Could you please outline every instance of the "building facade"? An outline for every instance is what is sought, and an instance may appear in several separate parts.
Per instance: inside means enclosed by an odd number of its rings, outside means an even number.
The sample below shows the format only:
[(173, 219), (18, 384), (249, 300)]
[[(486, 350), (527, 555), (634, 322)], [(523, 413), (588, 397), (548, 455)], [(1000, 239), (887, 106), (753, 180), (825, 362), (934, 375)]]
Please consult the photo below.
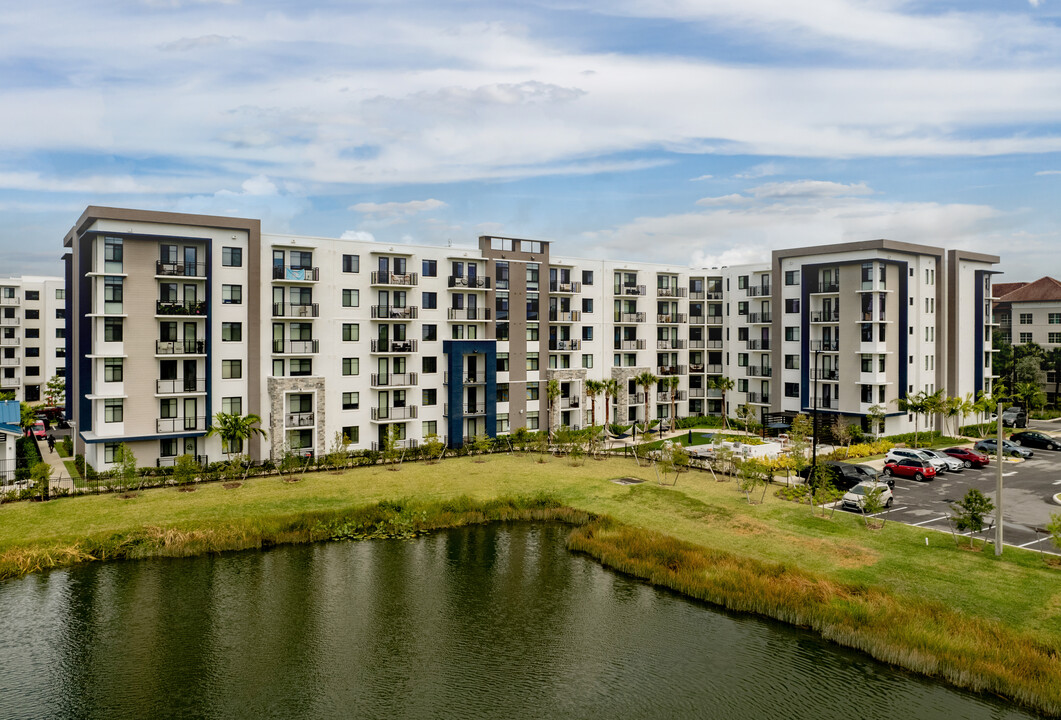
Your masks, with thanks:
[(46, 384), (53, 376), (65, 376), (66, 330), (65, 280), (58, 277), (24, 276), (13, 278), (0, 278), (0, 391), (12, 392), (16, 401), (38, 402), (44, 398)]
[[(913, 420), (897, 412), (895, 400), (905, 393), (942, 388), (955, 395), (991, 386), (990, 277), (997, 258), (883, 240), (776, 252), (768, 265), (712, 269), (556, 256), (549, 241), (481, 236), (476, 247), (439, 247), (263, 234), (258, 220), (89, 207), (67, 237), (67, 314), (72, 317), (68, 363), (69, 413), (77, 428), (78, 449), (97, 470), (108, 466), (119, 443), (129, 443), (141, 464), (170, 463), (181, 453), (217, 461), (225, 456), (219, 440), (206, 434), (216, 412), (259, 415), (268, 436), (240, 449), (255, 459), (381, 446), (390, 431), (408, 446), (435, 435), (454, 447), (477, 435), (604, 423), (650, 419), (729, 412), (746, 405), (757, 417), (790, 416), (813, 408), (861, 422), (872, 404), (887, 407), (887, 432), (903, 432)], [(619, 385), (614, 401), (587, 395), (587, 380), (613, 380)], [(724, 400), (714, 380), (723, 376), (735, 381)], [(634, 380), (645, 371), (660, 379), (647, 388)], [(560, 395), (549, 405), (549, 380), (557, 380)]]

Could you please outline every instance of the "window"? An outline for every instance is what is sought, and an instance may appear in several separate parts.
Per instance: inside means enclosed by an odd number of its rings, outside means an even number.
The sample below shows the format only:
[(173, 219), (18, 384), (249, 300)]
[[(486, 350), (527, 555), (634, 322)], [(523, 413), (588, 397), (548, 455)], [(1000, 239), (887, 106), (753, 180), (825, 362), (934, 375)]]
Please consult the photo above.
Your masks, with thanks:
[(582, 273), (582, 283), (585, 285), (593, 285), (594, 279), (593, 275), (593, 271), (584, 270)]
[(791, 271), (785, 271), (784, 281), (786, 286), (794, 286), (800, 284), (799, 271), (793, 270)]
[(26, 376), (40, 376), (40, 370), (39, 366), (25, 366), (25, 372)]
[(1048, 324), (1061, 324), (1061, 313), (1048, 313)]
[(422, 392), (422, 404), (425, 406), (432, 406), (437, 405), (437, 390), (433, 388), (429, 389), (424, 389)]
[(741, 367), (746, 367), (748, 364), (748, 354), (744, 353), (737, 353), (737, 365)]
[(528, 342), (537, 342), (539, 339), (539, 324), (535, 322), (536, 323), (528, 323), (526, 331), (526, 338)]
[(232, 397), (223, 397), (221, 401), (221, 412), (226, 414), (235, 415), (242, 415), (242, 397), (238, 396), (234, 396)]
[(25, 315), (26, 319), (39, 319), (40, 315), (40, 311), (37, 309), (25, 309)]
[(104, 268), (105, 271), (122, 272), (123, 254), (123, 242), (121, 238), (107, 237), (104, 240), (104, 259), (105, 263)]
[(539, 368), (539, 354), (536, 352), (528, 352), (526, 360), (526, 369), (529, 371), (537, 371)]
[(589, 313), (593, 312), (593, 298), (582, 298), (582, 312)]
[(342, 375), (347, 376), (359, 375), (359, 358), (343, 358), (342, 363)]
[(454, 325), (451, 329), (451, 338), (457, 340), (463, 339), (464, 335), (464, 325)]
[(509, 323), (505, 322), (495, 324), (495, 330), (496, 340), (501, 341), (509, 341)]
[(1048, 332), (1048, 343), (1055, 344), (1061, 343), (1061, 332)]
[(422, 424), (422, 436), (427, 439), (433, 435), (437, 436), (437, 421), (424, 421)]
[(422, 326), (422, 336), (424, 341), (437, 341), (437, 326), (433, 324), (426, 324)]
[(104, 443), (104, 463), (113, 463), (120, 443)]
[(342, 395), (342, 410), (355, 410), (359, 409), (359, 392), (344, 392)]
[(789, 326), (785, 328), (785, 341), (800, 341), (800, 328), (797, 326)]
[(58, 339), (65, 339), (65, 328), (57, 328), (55, 331), (55, 337)]
[(228, 285), (222, 284), (222, 304), (242, 304), (242, 285)]
[(104, 360), (104, 382), (123, 382), (123, 358), (108, 358)]
[(593, 326), (582, 326), (582, 339), (586, 341), (593, 341)]
[(1033, 343), (1033, 333), (1029, 332), (1020, 332), (1019, 335), (1019, 343)]
[(342, 340), (348, 342), (355, 342), (359, 340), (359, 324), (353, 323), (343, 323), (342, 328)]
[(66, 358), (66, 347), (60, 347), (55, 349), (55, 356), (58, 358)]
[(593, 354), (582, 354), (582, 368), (593, 368)]
[(108, 318), (104, 320), (104, 338), (105, 342), (123, 342), (123, 320), (119, 318)]
[(740, 301), (738, 304), (738, 315), (748, 315), (748, 302), (744, 301)]
[(740, 275), (742, 276), (738, 276), (738, 289), (746, 289), (748, 286), (748, 276), (744, 275)]
[(123, 422), (123, 413), (124, 401), (120, 398), (109, 398), (104, 401), (104, 422), (109, 423)]
[(308, 376), (312, 375), (312, 360), (308, 358), (304, 358), (302, 359), (292, 359), (289, 363), (289, 375), (294, 376)]
[(104, 300), (108, 303), (121, 303), (123, 299), (123, 278), (114, 276), (105, 276), (104, 281)]
[(433, 292), (424, 292), (422, 295), (422, 304), (425, 309), (433, 309), (437, 308), (437, 293)]
[(497, 365), (496, 372), (509, 372), (509, 354), (498, 352), (496, 356)]
[(55, 311), (55, 319), (65, 320), (65, 308), (57, 308)]
[(238, 342), (242, 340), (242, 322), (222, 322), (222, 333), (221, 337), (222, 341)]
[(737, 382), (737, 388), (738, 392), (744, 393), (748, 392), (748, 379), (739, 379)]
[(66, 297), (66, 293), (64, 288), (60, 288), (55, 290), (55, 299), (60, 300), (64, 300)]
[(342, 289), (342, 307), (359, 307), (359, 291), (356, 289)]
[(539, 411), (528, 411), (526, 415), (526, 426), (528, 430), (539, 430)]
[(437, 277), (437, 261), (433, 260), (422, 260), (422, 275), (425, 277)]
[(237, 379), (242, 377), (242, 361), (237, 359), (233, 360), (222, 360), (222, 379)]
[(785, 300), (785, 313), (799, 313), (800, 309), (800, 300), (797, 298), (789, 298)]
[(799, 355), (790, 355), (786, 354), (784, 357), (784, 367), (787, 369), (799, 369)]
[(25, 337), (28, 339), (35, 339), (40, 337), (40, 330), (35, 328), (26, 328), (25, 331)]
[(496, 320), (501, 321), (507, 321), (509, 318), (509, 292), (495, 292), (495, 300)]
[(222, 247), (222, 265), (228, 267), (242, 267), (242, 248), (238, 247)]
[(539, 400), (539, 387), (537, 383), (531, 383), (526, 386), (526, 400)]
[(359, 426), (344, 426), (342, 429), (343, 438), (349, 444), (359, 443)]
[(437, 373), (437, 357), (431, 356), (422, 358), (422, 372), (425, 374)]
[(499, 433), (507, 433), (509, 430), (509, 417), (507, 413), (503, 414), (497, 414), (496, 431)]
[(798, 398), (800, 395), (800, 387), (799, 383), (786, 382), (784, 385), (784, 391), (785, 397), (792, 398)]
[(359, 273), (359, 255), (345, 254), (342, 257), (342, 272), (347, 273)]
[(1019, 324), (1033, 324), (1033, 313), (1019, 313)]
[(869, 373), (873, 372), (872, 359), (872, 355), (867, 355), (863, 354), (861, 357), (861, 372), (865, 373)]
[(510, 387), (508, 383), (497, 383), (497, 402), (509, 402), (509, 387)]

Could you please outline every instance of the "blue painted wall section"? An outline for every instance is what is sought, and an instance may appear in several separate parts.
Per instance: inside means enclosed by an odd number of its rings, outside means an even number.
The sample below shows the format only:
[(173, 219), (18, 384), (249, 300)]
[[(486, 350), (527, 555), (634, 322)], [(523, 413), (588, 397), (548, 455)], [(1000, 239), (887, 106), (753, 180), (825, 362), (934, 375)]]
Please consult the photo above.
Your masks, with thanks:
[[(77, 285), (68, 286), (67, 296), (71, 295), (75, 288), (78, 293), (78, 303), (81, 316), (75, 320), (79, 325), (80, 348), (92, 348), (94, 344), (93, 331), (94, 319), (87, 316), (92, 310), (92, 284), (87, 276), (91, 269), (91, 247), (93, 235), (78, 240), (78, 267), (74, 270), (77, 275)], [(89, 352), (82, 352), (77, 360), (78, 364), (79, 392), (79, 416), (80, 424), (75, 430), (81, 434), (93, 430), (92, 403), (87, 396), (93, 393), (92, 376), (92, 360), (86, 356)], [(75, 319), (71, 318), (67, 323), (68, 328)]]
[(446, 363), (448, 375), (447, 398), (449, 413), (447, 424), (448, 443), (450, 447), (459, 447), (463, 445), (463, 410), (464, 384), (463, 359), (465, 355), (480, 354), (485, 356), (486, 371), (485, 375), (486, 385), (485, 389), (486, 433), (491, 437), (496, 437), (497, 417), (497, 381), (496, 340), (444, 340), (443, 351), (447, 358)]

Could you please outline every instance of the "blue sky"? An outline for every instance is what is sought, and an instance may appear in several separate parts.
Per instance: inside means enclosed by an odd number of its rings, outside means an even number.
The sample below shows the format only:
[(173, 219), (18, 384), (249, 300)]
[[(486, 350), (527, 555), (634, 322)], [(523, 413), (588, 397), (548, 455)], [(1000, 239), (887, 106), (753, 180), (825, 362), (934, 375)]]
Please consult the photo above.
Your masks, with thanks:
[(1061, 237), (1061, 0), (914, 2), (899, 0), (568, 0), (390, 2), (247, 0), (39, 0), (0, 12), (0, 275), (60, 273), (61, 238), (88, 204), (260, 217), (266, 231), (432, 244), (472, 244), (480, 233), (552, 240), (559, 254), (715, 265), (764, 260), (772, 248), (881, 237), (1000, 254), (1007, 281), (1061, 273), (1056, 257)]

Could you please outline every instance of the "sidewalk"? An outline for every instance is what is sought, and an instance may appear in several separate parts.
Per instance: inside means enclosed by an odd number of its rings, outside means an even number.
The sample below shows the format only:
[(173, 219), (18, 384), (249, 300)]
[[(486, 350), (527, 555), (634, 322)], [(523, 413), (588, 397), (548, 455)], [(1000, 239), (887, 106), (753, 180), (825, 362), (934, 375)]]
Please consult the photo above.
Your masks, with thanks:
[(46, 440), (36, 440), (36, 443), (44, 462), (48, 463), (52, 467), (51, 484), (54, 487), (61, 487), (72, 491), (74, 488), (72, 479), (61, 458), (58, 451), (49, 451), (48, 445)]

